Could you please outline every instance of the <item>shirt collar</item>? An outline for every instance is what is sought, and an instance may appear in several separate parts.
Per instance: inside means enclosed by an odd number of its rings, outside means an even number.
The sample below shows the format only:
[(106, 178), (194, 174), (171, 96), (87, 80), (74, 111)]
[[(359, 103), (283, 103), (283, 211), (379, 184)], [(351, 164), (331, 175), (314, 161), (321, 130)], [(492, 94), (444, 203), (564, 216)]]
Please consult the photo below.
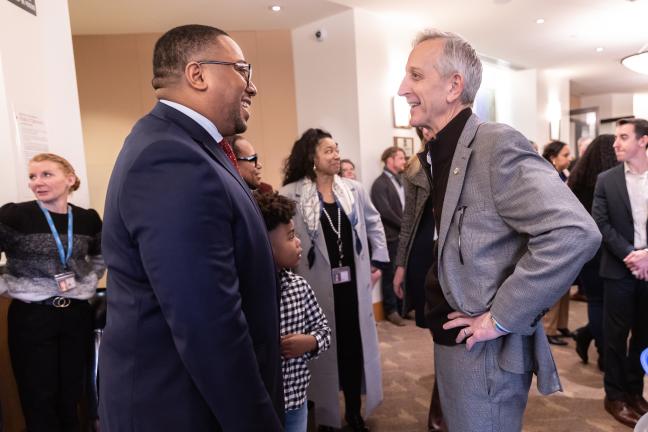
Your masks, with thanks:
[(449, 157), (451, 158), (454, 153), (457, 144), (465, 126), (472, 113), (471, 108), (467, 107), (455, 116), (442, 130), (437, 133), (436, 137), (430, 140), (426, 145), (431, 159), (444, 159)]
[(401, 179), (400, 174), (396, 174), (390, 171), (389, 169), (385, 168), (384, 167), (384, 172), (390, 179), (395, 180), (400, 186), (401, 184)]
[(624, 162), (624, 171), (626, 174), (630, 174), (636, 176), (646, 176), (648, 173), (648, 171), (644, 171), (643, 173), (636, 173), (632, 172), (628, 163), (626, 162)]
[(390, 171), (389, 169), (385, 168), (383, 170), (388, 176), (393, 178), (394, 177), (399, 177), (399, 174), (396, 174)]
[(214, 123), (201, 114), (179, 103), (163, 99), (160, 99), (159, 101), (170, 107), (174, 108), (179, 111), (186, 115), (195, 121), (208, 132), (211, 137), (218, 143), (222, 142), (223, 137), (214, 124)]

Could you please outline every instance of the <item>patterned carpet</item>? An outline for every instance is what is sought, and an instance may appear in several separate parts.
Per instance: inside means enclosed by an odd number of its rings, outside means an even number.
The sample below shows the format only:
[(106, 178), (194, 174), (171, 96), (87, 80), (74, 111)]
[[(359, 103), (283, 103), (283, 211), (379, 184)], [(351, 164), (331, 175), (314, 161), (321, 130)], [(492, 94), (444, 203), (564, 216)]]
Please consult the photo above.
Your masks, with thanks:
[[(415, 327), (411, 320), (406, 327), (396, 327), (385, 321), (380, 321), (378, 327), (383, 367), (384, 402), (367, 421), (367, 426), (374, 432), (410, 431), (415, 432), (426, 431), (427, 415), (433, 379), (433, 353), (431, 337), (427, 331)], [(555, 432), (620, 432), (632, 430), (616, 422), (603, 408), (602, 375), (595, 366), (597, 356), (593, 343), (590, 349), (590, 364), (583, 365), (574, 350), (574, 342), (570, 340), (567, 347), (553, 347), (554, 356), (558, 366), (564, 391), (547, 397), (539, 394), (533, 382), (524, 422), (524, 432), (550, 431)], [(584, 324), (586, 317), (586, 303), (571, 302), (569, 327), (573, 330)]]

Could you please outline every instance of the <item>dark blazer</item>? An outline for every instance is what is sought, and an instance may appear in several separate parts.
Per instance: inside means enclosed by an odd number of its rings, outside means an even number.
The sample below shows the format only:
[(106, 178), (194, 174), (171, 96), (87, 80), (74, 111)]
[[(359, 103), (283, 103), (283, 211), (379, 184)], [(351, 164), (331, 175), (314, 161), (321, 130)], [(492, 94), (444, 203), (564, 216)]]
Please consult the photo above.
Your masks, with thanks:
[(109, 183), (104, 217), (103, 250), (109, 271), (108, 288), (108, 317), (100, 351), (100, 416), (102, 432), (141, 431), (278, 431), (283, 414), (283, 398), (279, 347), (278, 289), (270, 244), (262, 217), (245, 184), (220, 147), (200, 125), (174, 108), (158, 103), (153, 110), (136, 124), (120, 152)]
[(599, 174), (597, 179), (592, 207), (592, 215), (598, 226), (603, 238), (600, 273), (602, 277), (612, 279), (619, 279), (633, 276), (622, 260), (634, 249), (634, 227), (631, 207), (625, 179), (625, 164), (621, 164)]
[(393, 244), (398, 241), (401, 225), (403, 213), (402, 205), (397, 191), (391, 180), (384, 171), (374, 182), (371, 188), (370, 198), (372, 202), (379, 213), (383, 224), (388, 245)]

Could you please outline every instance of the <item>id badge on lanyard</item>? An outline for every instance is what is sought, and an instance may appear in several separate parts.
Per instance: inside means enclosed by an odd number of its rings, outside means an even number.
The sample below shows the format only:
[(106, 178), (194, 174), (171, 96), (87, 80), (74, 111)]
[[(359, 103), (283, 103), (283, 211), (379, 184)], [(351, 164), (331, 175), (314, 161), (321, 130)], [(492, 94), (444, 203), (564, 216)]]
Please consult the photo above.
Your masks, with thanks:
[(348, 266), (339, 266), (341, 267), (332, 268), (331, 272), (332, 276), (332, 282), (334, 285), (349, 282), (351, 281), (351, 268)]
[(68, 205), (67, 213), (68, 217), (67, 242), (67, 254), (64, 248), (59, 234), (55, 226), (49, 211), (38, 201), (38, 204), (44, 215), (48, 223), (51, 232), (54, 238), (57, 248), (60, 260), (64, 270), (64, 272), (54, 275), (54, 278), (60, 293), (64, 293), (76, 287), (75, 273), (68, 270), (68, 262), (72, 255), (73, 243), (73, 219), (72, 208)]
[(338, 267), (332, 268), (331, 271), (332, 284), (335, 285), (350, 282), (352, 278), (350, 266), (343, 266), (342, 261), (344, 257), (341, 233), (341, 213), (340, 206), (337, 207), (337, 230), (332, 220), (326, 209), (322, 206), (322, 210), (328, 221), (332, 230), (337, 237), (338, 257)]

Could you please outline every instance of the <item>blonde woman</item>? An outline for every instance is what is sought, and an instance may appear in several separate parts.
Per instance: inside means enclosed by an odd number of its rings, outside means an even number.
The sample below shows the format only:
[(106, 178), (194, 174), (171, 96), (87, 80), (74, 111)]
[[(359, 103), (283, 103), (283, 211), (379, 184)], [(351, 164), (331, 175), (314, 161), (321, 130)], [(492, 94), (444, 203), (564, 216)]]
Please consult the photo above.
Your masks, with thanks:
[(11, 360), (27, 428), (31, 432), (78, 431), (77, 404), (81, 397), (87, 357), (92, 331), (92, 319), (90, 306), (87, 300), (94, 295), (97, 283), (105, 270), (100, 245), (102, 223), (96, 211), (84, 209), (68, 203), (70, 194), (78, 189), (80, 182), (69, 162), (58, 155), (44, 153), (34, 156), (29, 163), (29, 187), (37, 200), (27, 202), (6, 204), (0, 208), (0, 252), (4, 252), (7, 259), (6, 272), (0, 276), (0, 291), (5, 291), (13, 298), (8, 315), (8, 335)]
[[(426, 143), (434, 137), (431, 131), (425, 128), (417, 128), (417, 133), (421, 141), (422, 146), (421, 151), (410, 158), (406, 167), (403, 177), (403, 185), (405, 192), (405, 205), (399, 238), (399, 245), (395, 263), (396, 267), (393, 284), (396, 295), (403, 300), (404, 312), (414, 311), (416, 325), (421, 328), (429, 328), (425, 315), (425, 295), (424, 291), (425, 279), (434, 258), (434, 243), (436, 238), (432, 204), (430, 197), (430, 182), (429, 175), (422, 166), (420, 159), (427, 157)], [(428, 413), (428, 432), (432, 432), (444, 430), (441, 407), (439, 397), (438, 388), (435, 381)]]

